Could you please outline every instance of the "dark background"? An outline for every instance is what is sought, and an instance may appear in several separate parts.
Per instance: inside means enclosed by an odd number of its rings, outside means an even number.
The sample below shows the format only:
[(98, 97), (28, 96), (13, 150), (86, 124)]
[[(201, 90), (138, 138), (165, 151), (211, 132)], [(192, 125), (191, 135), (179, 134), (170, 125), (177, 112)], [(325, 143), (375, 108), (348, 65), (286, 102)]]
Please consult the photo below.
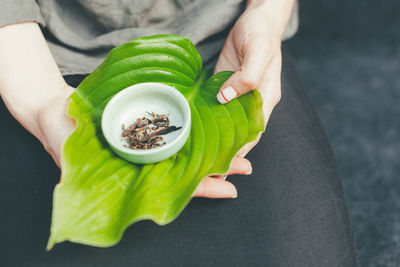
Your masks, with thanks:
[[(301, 1), (301, 26), (297, 36), (284, 44), (294, 57), (299, 75), (322, 120), (332, 144), (339, 166), (347, 197), (359, 254), (361, 266), (400, 266), (400, 122), (399, 118), (400, 112), (400, 0), (318, 0), (314, 1)], [(33, 265), (41, 262), (41, 266), (60, 266), (59, 258), (68, 259), (69, 264), (111, 263), (112, 248), (105, 250), (66, 243), (59, 245), (49, 254), (44, 251), (50, 225), (51, 203), (53, 189), (58, 180), (59, 172), (39, 143), (10, 116), (1, 101), (0, 108), (1, 131), (0, 176), (0, 265), (10, 266)], [(152, 227), (145, 221), (126, 231), (126, 236), (138, 237), (139, 229), (147, 226), (157, 232), (158, 227)], [(125, 238), (118, 246), (121, 259), (130, 253), (128, 243), (129, 238)], [(180, 216), (191, 216), (189, 210)], [(70, 256), (61, 251), (71, 251)]]
[(299, 76), (317, 110), (330, 139), (340, 170), (349, 206), (350, 213), (353, 224), (361, 266), (400, 266), (400, 42), (400, 0), (328, 0), (300, 1), (301, 26), (296, 36), (285, 44), (294, 58)]

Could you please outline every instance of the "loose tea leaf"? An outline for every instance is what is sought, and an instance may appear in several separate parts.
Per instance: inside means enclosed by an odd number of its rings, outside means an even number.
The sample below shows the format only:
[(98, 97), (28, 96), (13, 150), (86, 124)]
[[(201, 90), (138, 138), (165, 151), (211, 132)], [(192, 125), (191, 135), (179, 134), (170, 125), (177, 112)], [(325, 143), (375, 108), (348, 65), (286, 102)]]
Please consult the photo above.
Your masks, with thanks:
[(127, 128), (126, 129), (124, 123), (122, 126), (122, 132), (121, 136), (124, 141), (128, 144), (123, 146), (133, 149), (149, 149), (157, 147), (165, 144), (167, 142), (159, 143), (164, 138), (158, 135), (164, 135), (177, 130), (181, 129), (181, 127), (169, 126), (170, 122), (168, 118), (169, 114), (157, 114), (153, 112), (145, 112), (151, 117), (149, 118), (145, 116), (141, 118), (137, 118), (136, 121)]

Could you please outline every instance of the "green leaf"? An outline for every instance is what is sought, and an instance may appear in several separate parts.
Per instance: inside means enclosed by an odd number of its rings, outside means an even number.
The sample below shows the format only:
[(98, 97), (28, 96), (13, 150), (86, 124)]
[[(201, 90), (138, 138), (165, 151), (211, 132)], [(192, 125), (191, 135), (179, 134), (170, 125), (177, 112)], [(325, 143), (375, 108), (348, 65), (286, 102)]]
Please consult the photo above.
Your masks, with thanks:
[[(265, 130), (261, 94), (255, 90), (224, 105), (218, 103), (216, 95), (220, 87), (230, 76), (233, 72), (220, 72), (209, 78), (209, 73), (202, 70), (202, 62), (199, 54), (189, 39), (175, 35), (157, 35), (139, 38), (111, 50), (103, 63), (83, 81), (72, 95), (68, 108), (68, 114), (77, 121), (77, 128), (64, 143), (62, 155), (62, 177), (54, 192), (51, 232), (48, 244), (50, 250), (54, 244), (67, 240), (79, 243), (103, 247), (114, 245), (121, 239), (123, 233), (128, 226), (140, 220), (149, 219), (160, 225), (166, 224), (174, 220), (189, 202), (195, 189), (202, 179), (208, 175), (226, 173), (235, 154), (247, 143), (255, 139), (260, 132)], [(185, 96), (190, 104), (192, 115), (192, 128), (188, 140), (180, 151), (166, 160), (153, 164), (142, 165), (130, 163), (120, 158), (111, 151), (102, 134), (100, 124), (103, 109), (112, 96), (126, 87), (143, 82), (159, 82), (173, 86)]]

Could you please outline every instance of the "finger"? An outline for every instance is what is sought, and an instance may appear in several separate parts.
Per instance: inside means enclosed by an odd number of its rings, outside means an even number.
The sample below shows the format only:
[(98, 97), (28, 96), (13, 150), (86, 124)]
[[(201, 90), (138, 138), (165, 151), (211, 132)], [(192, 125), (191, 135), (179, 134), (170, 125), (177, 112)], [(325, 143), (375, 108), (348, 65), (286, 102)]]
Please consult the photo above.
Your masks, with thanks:
[(222, 175), (218, 178), (221, 180), (226, 180), (226, 179), (228, 175), (229, 174), (224, 174), (226, 175)]
[(235, 72), (222, 86), (220, 91), (218, 92), (217, 97), (218, 100), (222, 105), (256, 88), (262, 79), (269, 64), (276, 50), (272, 50), (265, 37), (256, 37), (245, 49), (243, 60), (243, 63), (239, 71)]
[(279, 51), (273, 58), (269, 67), (259, 85), (258, 89), (262, 95), (263, 103), (263, 109), (265, 116), (264, 121), (266, 125), (273, 108), (277, 105), (281, 98), (281, 77), (282, 61), (281, 52)]
[(210, 175), (209, 177), (216, 179), (225, 180), (228, 175), (229, 174), (222, 174), (220, 175)]
[[(281, 67), (282, 63), (281, 54), (280, 52), (272, 59), (271, 63), (262, 80), (258, 89), (262, 95), (263, 101), (264, 123), (266, 125), (272, 112), (274, 108), (280, 100), (281, 96)], [(237, 155), (242, 157), (246, 156), (249, 151), (258, 143), (263, 133), (264, 132), (260, 132), (256, 140), (248, 143), (238, 151)]]
[(252, 166), (249, 160), (243, 157), (237, 156), (236, 155), (230, 166), (230, 168), (227, 175), (238, 174), (248, 175), (252, 173)]
[(229, 169), (227, 173), (225, 174), (210, 175), (209, 177), (216, 178), (216, 179), (225, 180), (228, 175), (239, 174), (246, 175), (250, 175), (252, 172), (252, 167), (251, 162), (247, 159), (236, 155), (232, 161)]
[(232, 183), (223, 180), (207, 177), (202, 180), (202, 181), (196, 189), (192, 197), (218, 198), (236, 198), (237, 196), (237, 191), (235, 187)]

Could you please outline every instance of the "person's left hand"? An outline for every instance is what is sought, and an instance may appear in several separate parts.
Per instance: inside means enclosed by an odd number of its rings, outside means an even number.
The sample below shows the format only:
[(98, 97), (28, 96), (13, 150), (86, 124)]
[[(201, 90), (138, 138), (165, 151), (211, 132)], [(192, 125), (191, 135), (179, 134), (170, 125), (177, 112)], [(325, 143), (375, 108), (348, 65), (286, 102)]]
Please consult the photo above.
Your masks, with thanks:
[[(222, 105), (256, 88), (262, 94), (264, 115), (266, 125), (270, 115), (276, 104), (280, 101), (281, 93), (281, 32), (279, 29), (262, 10), (255, 8), (248, 8), (239, 18), (230, 32), (216, 65), (214, 73), (226, 70), (236, 71), (222, 86), (217, 96), (218, 100)], [(261, 132), (256, 140), (245, 145), (237, 154), (237, 156), (244, 157), (258, 142), (262, 134)]]

